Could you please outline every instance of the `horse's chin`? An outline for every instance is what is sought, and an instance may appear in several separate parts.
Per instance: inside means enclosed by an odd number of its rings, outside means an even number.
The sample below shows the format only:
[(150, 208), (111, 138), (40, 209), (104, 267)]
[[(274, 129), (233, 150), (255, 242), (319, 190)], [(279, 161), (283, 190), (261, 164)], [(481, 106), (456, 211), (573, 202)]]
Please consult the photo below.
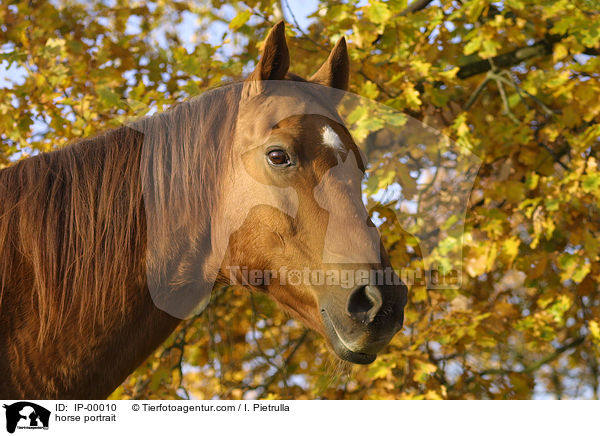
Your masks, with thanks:
[(326, 310), (321, 310), (326, 336), (336, 355), (343, 360), (356, 364), (371, 364), (376, 358), (378, 354), (365, 353), (352, 350), (346, 346), (337, 331), (333, 323)]

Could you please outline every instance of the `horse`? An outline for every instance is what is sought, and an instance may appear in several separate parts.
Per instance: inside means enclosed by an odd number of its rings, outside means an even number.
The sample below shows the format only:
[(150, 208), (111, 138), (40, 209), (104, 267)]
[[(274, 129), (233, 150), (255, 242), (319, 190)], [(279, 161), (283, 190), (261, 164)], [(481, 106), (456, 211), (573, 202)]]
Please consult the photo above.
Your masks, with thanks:
[[(254, 292), (265, 292), (292, 316), (322, 335), (337, 357), (356, 364), (368, 364), (402, 327), (408, 288), (398, 279), (377, 283), (358, 282), (350, 288), (334, 281), (312, 285), (266, 273), (248, 281), (243, 272), (338, 268), (352, 266), (352, 271), (380, 272), (391, 267), (387, 253), (362, 201), (360, 189), (365, 166), (362, 154), (335, 112), (334, 103), (299, 85), (346, 92), (349, 82), (349, 60), (345, 39), (341, 38), (317, 72), (307, 80), (288, 71), (290, 60), (283, 21), (269, 31), (260, 60), (251, 74), (236, 87), (220, 87), (156, 114), (53, 151), (24, 159), (0, 171), (0, 370), (4, 375), (0, 388), (2, 398), (99, 399), (105, 398), (171, 334), (183, 318), (206, 304), (206, 290), (221, 284), (241, 284)], [(309, 101), (320, 110), (307, 114), (274, 115), (283, 107), (296, 107)], [(270, 83), (298, 84), (285, 95), (268, 90)], [(331, 225), (334, 218), (349, 228)], [(349, 166), (354, 170), (332, 171)]]

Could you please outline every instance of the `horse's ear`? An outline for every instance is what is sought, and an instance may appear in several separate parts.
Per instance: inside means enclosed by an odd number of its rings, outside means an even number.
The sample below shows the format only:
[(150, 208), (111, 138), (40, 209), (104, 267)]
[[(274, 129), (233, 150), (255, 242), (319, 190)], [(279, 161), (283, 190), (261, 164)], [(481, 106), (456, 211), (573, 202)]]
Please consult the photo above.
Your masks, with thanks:
[(245, 93), (247, 96), (262, 92), (263, 88), (260, 82), (267, 80), (283, 80), (287, 74), (290, 63), (290, 58), (285, 36), (285, 26), (283, 21), (280, 21), (271, 29), (265, 41), (263, 53), (260, 60), (252, 74), (246, 80)]
[(349, 79), (349, 59), (346, 42), (344, 36), (338, 41), (325, 62), (321, 67), (309, 80), (323, 85), (339, 89), (344, 91), (348, 91)]

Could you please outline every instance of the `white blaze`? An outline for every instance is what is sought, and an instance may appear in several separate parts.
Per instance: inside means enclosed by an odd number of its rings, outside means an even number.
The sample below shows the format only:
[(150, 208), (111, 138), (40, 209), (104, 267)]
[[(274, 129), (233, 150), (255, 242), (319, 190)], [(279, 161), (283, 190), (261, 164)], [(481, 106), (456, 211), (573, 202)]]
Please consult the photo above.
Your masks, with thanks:
[(344, 148), (341, 140), (335, 131), (328, 125), (323, 127), (321, 132), (324, 145), (332, 148), (337, 150), (344, 151)]

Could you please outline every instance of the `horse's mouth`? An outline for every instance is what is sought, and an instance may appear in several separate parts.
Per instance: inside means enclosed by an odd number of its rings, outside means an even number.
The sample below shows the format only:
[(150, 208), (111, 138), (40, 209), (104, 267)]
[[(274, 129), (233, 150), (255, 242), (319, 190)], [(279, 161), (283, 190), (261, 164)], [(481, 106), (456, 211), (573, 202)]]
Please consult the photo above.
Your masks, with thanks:
[(373, 354), (354, 351), (349, 348), (344, 342), (344, 341), (336, 329), (329, 315), (325, 309), (322, 309), (321, 312), (326, 334), (333, 349), (337, 356), (344, 360), (357, 364), (370, 364), (376, 359), (377, 355)]

